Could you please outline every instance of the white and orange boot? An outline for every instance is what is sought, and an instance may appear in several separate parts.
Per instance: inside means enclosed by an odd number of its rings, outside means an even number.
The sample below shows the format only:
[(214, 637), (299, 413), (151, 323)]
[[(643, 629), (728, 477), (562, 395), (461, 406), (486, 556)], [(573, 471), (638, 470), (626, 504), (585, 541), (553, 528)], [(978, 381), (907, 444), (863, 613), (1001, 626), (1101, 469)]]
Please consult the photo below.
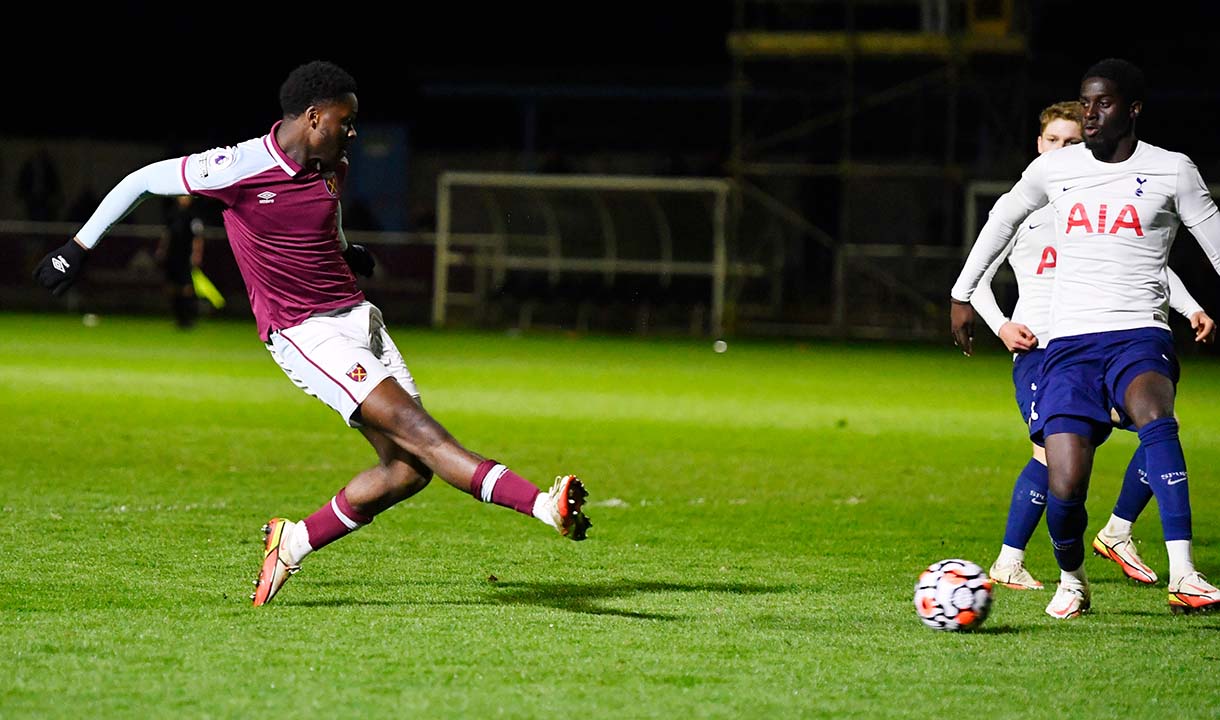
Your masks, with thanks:
[(283, 549), (288, 535), (298, 528), (298, 524), (283, 518), (274, 518), (262, 527), (265, 538), (264, 558), (258, 578), (254, 581), (255, 592), (250, 596), (254, 606), (261, 606), (271, 601), (289, 577), (299, 571), (300, 565), (288, 561)]

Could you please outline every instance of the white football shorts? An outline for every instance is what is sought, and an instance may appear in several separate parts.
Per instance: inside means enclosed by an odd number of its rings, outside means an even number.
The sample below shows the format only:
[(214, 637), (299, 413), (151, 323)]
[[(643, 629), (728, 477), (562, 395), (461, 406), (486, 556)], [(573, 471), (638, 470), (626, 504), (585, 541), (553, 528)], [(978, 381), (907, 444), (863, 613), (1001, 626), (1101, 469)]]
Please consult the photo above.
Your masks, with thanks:
[(313, 316), (294, 327), (272, 332), (266, 344), (272, 356), (292, 382), (339, 413), (350, 426), (357, 427), (361, 424), (352, 418), (356, 410), (376, 386), (387, 377), (393, 377), (417, 402), (420, 394), (399, 351), (385, 329), (383, 317), (378, 308), (366, 301), (355, 306)]

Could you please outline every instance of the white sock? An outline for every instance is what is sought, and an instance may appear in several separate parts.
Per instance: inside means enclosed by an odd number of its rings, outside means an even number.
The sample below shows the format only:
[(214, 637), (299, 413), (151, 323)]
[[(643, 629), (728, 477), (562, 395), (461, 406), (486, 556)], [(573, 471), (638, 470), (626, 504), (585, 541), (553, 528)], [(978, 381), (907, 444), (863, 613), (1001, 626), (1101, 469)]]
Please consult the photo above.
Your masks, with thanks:
[(285, 556), (285, 561), (291, 564), (299, 564), (301, 560), (314, 550), (309, 543), (308, 532), (303, 521), (292, 523), (286, 530), (287, 536), (282, 542), (281, 549)]
[(534, 501), (532, 512), (534, 517), (555, 528), (558, 529), (553, 515), (549, 493), (543, 491), (538, 494)]
[(1023, 562), (1025, 555), (1025, 550), (1012, 547), (1005, 544), (1002, 547), (996, 562), (999, 565), (1010, 565), (1019, 562)]
[(1170, 583), (1175, 584), (1184, 576), (1195, 571), (1192, 555), (1192, 540), (1175, 540), (1166, 542), (1170, 572)]
[(1107, 524), (1103, 530), (1104, 534), (1109, 537), (1121, 540), (1129, 539), (1131, 535), (1133, 522), (1129, 521), (1112, 514)]
[(1061, 574), (1060, 583), (1066, 587), (1082, 588), (1086, 587), (1088, 583), (1083, 563), (1078, 569), (1071, 571), (1061, 570)]

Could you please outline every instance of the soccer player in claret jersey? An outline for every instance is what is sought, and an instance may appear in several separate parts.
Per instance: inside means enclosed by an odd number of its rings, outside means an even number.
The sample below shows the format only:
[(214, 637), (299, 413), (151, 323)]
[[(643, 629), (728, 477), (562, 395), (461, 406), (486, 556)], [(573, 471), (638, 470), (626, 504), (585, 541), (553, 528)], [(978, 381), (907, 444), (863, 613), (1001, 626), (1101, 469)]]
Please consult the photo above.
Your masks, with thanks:
[(1074, 618), (1091, 608), (1091, 592), (1084, 569), (1085, 502), (1095, 449), (1110, 435), (1112, 408), (1136, 427), (1144, 453), (1147, 478), (1157, 499), (1169, 561), (1168, 603), (1174, 613), (1214, 610), (1220, 607), (1220, 591), (1194, 567), (1186, 464), (1173, 409), (1179, 370), (1167, 315), (1167, 257), (1179, 225), (1185, 225), (1220, 273), (1220, 215), (1194, 163), (1185, 155), (1136, 140), (1135, 126), (1145, 98), (1145, 79), (1140, 69), (1122, 59), (1105, 59), (1088, 68), (1081, 81), (1080, 98), (1084, 114), (1085, 143), (1041, 155), (1030, 164), (1012, 190), (997, 201), (951, 292), (951, 329), (956, 343), (964, 348), (971, 339), (974, 314), (969, 303), (985, 271), (1007, 246), (1017, 227), (1029, 214), (1049, 202), (1055, 216), (1058, 258), (1050, 311), (1049, 340), (1031, 414), (1030, 437), (1045, 446), (1049, 475), (1046, 518), (1060, 572), (1059, 586), (1046, 610), (1053, 618)]
[(222, 203), (224, 224), (248, 292), (259, 335), (273, 358), (296, 385), (325, 403), (367, 438), (378, 458), (377, 464), (353, 477), (335, 496), (298, 523), (277, 516), (264, 525), (264, 557), (252, 601), (257, 607), (271, 601), (307, 555), (371, 522), (379, 513), (425, 488), (433, 473), (478, 500), (504, 506), (541, 520), (572, 540), (583, 540), (591, 523), (582, 511), (587, 491), (575, 475), (559, 476), (547, 493), (499, 463), (468, 450), (422, 408), (415, 383), (388, 332), (379, 309), (366, 300), (353, 273), (371, 276), (376, 262), (365, 247), (347, 242), (342, 229), (340, 201), (348, 165), (346, 150), (356, 138), (357, 84), (348, 72), (328, 61), (312, 61), (293, 69), (279, 89), (283, 115), (266, 134), (238, 144), (157, 162), (135, 171), (113, 188), (73, 239), (44, 257), (34, 272), (39, 282), (59, 296), (79, 277), (90, 251), (110, 228), (149, 195), (201, 195)]
[[(1056, 261), (1054, 218), (1051, 208), (1045, 205), (1023, 221), (1002, 254), (989, 266), (971, 300), (973, 307), (1013, 355), (1013, 380), (1018, 408), (1028, 427), (1034, 392), (1037, 387), (1045, 348), (1039, 345), (1040, 338), (1047, 337), (1050, 301)], [(1033, 443), (1033, 456), (1019, 474), (1013, 488), (1002, 548), (988, 575), (996, 582), (1013, 589), (1040, 590), (1044, 586), (1025, 568), (1025, 549), (1045, 511), (1048, 480), (1044, 447)], [(1137, 449), (1128, 467), (1111, 520), (1093, 541), (1096, 553), (1116, 562), (1126, 575), (1142, 583), (1155, 583), (1157, 576), (1141, 559), (1131, 537), (1131, 527), (1153, 494), (1144, 477), (1142, 449)], [(1035, 142), (1039, 154), (1082, 142), (1082, 110), (1079, 101), (1066, 101), (1049, 106), (1040, 113), (1040, 132)], [(1215, 324), (1190, 295), (1172, 270), (1168, 270), (1169, 302), (1196, 327), (1196, 341), (1207, 342), (1213, 337)], [(1002, 312), (991, 290), (991, 280), (1006, 259), (1011, 264), (1017, 283), (1018, 299), (1010, 319)]]

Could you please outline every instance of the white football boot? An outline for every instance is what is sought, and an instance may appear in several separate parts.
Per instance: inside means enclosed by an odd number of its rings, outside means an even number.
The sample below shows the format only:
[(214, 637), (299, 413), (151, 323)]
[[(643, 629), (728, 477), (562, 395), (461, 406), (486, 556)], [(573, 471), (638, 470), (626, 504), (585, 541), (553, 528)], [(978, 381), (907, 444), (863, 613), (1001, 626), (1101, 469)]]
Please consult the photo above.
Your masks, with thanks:
[(1091, 606), (1091, 593), (1088, 585), (1068, 584), (1061, 581), (1055, 593), (1046, 609), (1047, 614), (1058, 619), (1065, 620), (1076, 618), (1089, 610)]
[(1002, 564), (998, 559), (991, 567), (988, 574), (994, 582), (1009, 588), (1019, 590), (1044, 590), (1043, 584), (1034, 578), (1024, 565), (1023, 560), (1016, 560)]

